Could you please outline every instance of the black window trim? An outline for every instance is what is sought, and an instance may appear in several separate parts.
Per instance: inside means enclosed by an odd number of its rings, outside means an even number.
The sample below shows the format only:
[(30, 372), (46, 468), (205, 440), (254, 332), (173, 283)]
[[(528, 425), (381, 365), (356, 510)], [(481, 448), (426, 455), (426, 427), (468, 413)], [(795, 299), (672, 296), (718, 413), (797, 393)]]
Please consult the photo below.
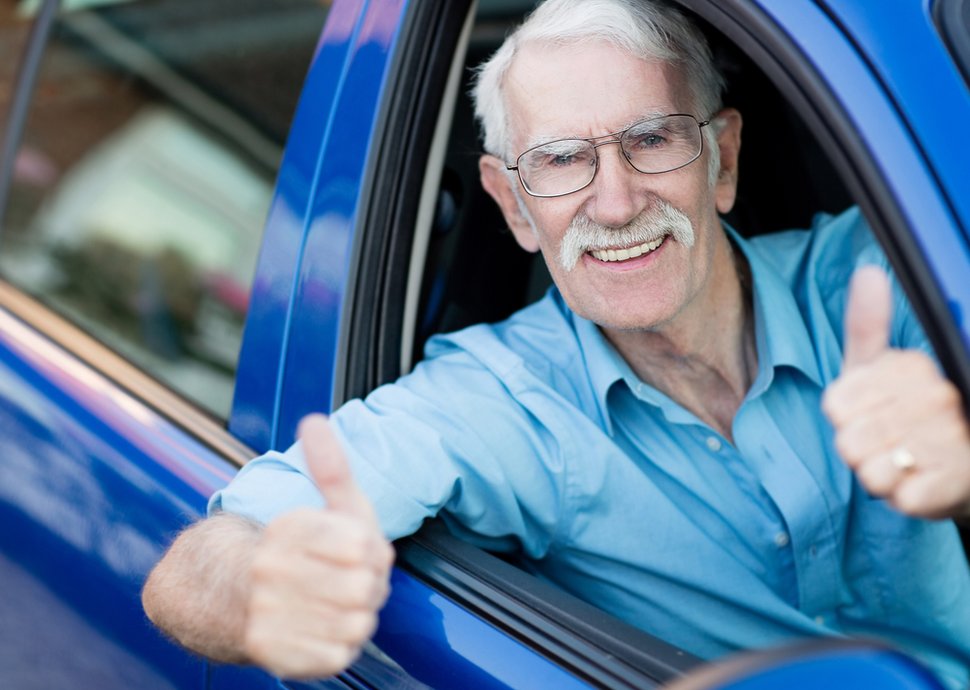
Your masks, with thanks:
[(932, 6), (932, 16), (938, 30), (947, 48), (961, 72), (966, 83), (970, 88), (970, 0), (936, 0)]

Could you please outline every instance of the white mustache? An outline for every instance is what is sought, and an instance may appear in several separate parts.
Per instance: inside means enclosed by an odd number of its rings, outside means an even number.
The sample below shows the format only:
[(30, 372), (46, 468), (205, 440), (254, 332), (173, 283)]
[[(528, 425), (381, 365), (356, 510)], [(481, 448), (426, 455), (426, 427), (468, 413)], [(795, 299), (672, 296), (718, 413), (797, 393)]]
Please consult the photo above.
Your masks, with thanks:
[(582, 255), (591, 250), (631, 247), (659, 239), (669, 234), (678, 242), (689, 248), (693, 245), (695, 237), (693, 226), (686, 214), (661, 200), (658, 204), (646, 210), (625, 226), (614, 228), (595, 223), (584, 214), (578, 215), (572, 221), (561, 243), (559, 261), (565, 271), (571, 271)]

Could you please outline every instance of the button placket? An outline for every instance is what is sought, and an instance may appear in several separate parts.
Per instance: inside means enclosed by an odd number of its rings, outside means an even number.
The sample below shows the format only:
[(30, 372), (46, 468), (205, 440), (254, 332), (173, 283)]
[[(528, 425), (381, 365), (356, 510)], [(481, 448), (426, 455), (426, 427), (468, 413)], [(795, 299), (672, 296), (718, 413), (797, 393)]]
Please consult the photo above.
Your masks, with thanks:
[(774, 545), (780, 549), (790, 549), (794, 560), (799, 606), (809, 617), (833, 610), (838, 604), (841, 588), (832, 584), (841, 580), (841, 569), (835, 546), (837, 538), (834, 527), (838, 519), (828, 514), (827, 502), (821, 493), (824, 489), (820, 486), (767, 410), (766, 398), (762, 397), (747, 405), (745, 423), (748, 429), (757, 429), (757, 449), (745, 455), (752, 459), (752, 467), (783, 517), (785, 528), (773, 536)]

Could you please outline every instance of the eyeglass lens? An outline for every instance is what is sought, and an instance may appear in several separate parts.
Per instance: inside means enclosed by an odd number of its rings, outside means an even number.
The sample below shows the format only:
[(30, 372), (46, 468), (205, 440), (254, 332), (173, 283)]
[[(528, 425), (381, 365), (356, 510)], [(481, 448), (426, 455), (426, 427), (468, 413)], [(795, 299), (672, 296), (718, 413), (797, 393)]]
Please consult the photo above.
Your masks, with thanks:
[[(672, 115), (638, 122), (620, 133), (618, 142), (624, 154), (634, 168), (643, 173), (661, 173), (683, 167), (697, 158), (701, 151), (701, 137), (699, 123), (691, 115)], [(543, 144), (527, 151), (520, 156), (517, 162), (520, 177), (529, 194), (541, 196), (556, 196), (570, 193), (588, 185), (595, 175), (597, 163), (596, 147), (609, 143), (617, 143), (616, 139), (600, 142), (581, 139), (564, 139)]]

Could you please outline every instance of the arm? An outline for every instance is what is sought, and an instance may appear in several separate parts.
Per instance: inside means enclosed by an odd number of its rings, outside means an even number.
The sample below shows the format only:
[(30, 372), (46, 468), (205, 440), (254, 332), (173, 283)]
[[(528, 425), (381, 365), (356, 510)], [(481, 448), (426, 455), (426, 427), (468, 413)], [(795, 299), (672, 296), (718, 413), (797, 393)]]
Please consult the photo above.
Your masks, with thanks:
[(231, 663), (245, 663), (249, 661), (244, 651), (245, 628), (247, 617), (250, 570), (254, 552), (262, 534), (262, 526), (231, 514), (219, 514), (195, 524), (182, 532), (150, 574), (142, 594), (144, 609), (151, 621), (185, 647), (216, 660)]
[(371, 505), (353, 482), (345, 458), (323, 417), (305, 419), (299, 431), (308, 466), (327, 503), (326, 509), (299, 509), (281, 516), (263, 528), (240, 517), (222, 514), (201, 522), (182, 533), (148, 578), (142, 599), (149, 618), (167, 633), (191, 650), (224, 662), (257, 664), (282, 677), (309, 678), (331, 675), (347, 668), (377, 626), (377, 612), (386, 600), (393, 550), (382, 534)]

